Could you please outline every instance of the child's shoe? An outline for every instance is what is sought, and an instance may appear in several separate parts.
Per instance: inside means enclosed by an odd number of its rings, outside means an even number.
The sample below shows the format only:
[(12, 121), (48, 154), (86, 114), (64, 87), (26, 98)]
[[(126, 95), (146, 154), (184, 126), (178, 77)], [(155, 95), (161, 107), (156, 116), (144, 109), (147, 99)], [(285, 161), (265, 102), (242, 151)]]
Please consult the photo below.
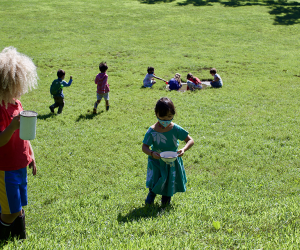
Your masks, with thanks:
[(149, 192), (145, 201), (146, 206), (147, 205), (149, 205), (153, 204), (156, 196), (156, 194), (150, 190), (149, 191)]
[(53, 112), (54, 114), (54, 109), (51, 105), (49, 108), (52, 114)]
[(162, 206), (166, 206), (170, 205), (171, 197), (169, 196), (162, 196), (161, 200)]
[(22, 216), (18, 216), (15, 220), (12, 225), (11, 234), (12, 237), (16, 237), (20, 239), (24, 239), (28, 238), (26, 236), (25, 216), (25, 212), (23, 208), (22, 211)]

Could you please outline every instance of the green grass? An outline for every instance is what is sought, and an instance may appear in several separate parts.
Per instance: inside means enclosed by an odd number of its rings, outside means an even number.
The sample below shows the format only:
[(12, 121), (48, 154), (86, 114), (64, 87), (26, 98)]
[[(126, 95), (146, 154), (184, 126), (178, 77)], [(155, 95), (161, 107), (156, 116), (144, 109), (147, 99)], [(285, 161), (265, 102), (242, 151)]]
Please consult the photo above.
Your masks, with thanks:
[[(300, 77), (299, 62), (299, 20), (295, 16), (299, 11), (299, 2), (232, 2), (111, 0), (103, 1), (45, 1), (0, 1), (0, 49), (13, 45), (21, 52), (32, 57), (38, 67), (39, 87), (21, 98), (24, 109), (38, 111), (37, 136), (32, 142), (38, 166), (37, 176), (29, 176), (28, 186), (29, 204), (26, 209), (28, 239), (22, 242), (10, 241), (3, 249), (299, 249), (300, 202), (299, 111)], [(156, 102), (162, 95), (171, 98), (178, 109), (174, 121), (190, 132), (195, 144), (183, 157), (188, 180), (187, 192), (174, 195), (171, 208), (161, 209), (159, 199), (153, 208), (147, 209), (143, 205), (147, 192), (145, 185), (147, 157), (141, 150), (144, 133), (156, 120), (153, 110)], [(164, 91), (164, 82), (158, 82), (153, 89), (141, 89), (142, 81), (149, 65), (155, 66), (155, 75), (169, 80), (177, 71), (184, 76), (189, 72), (202, 79), (211, 78), (208, 68), (216, 67), (224, 82), (224, 88), (181, 93)], [(66, 103), (62, 116), (52, 116), (48, 108), (53, 102), (48, 91), (59, 67), (75, 79), (71, 87), (64, 89)], [(91, 113), (96, 97), (96, 86), (93, 82), (101, 61), (107, 61), (110, 87), (110, 112), (105, 112), (104, 102), (100, 103), (97, 116)]]

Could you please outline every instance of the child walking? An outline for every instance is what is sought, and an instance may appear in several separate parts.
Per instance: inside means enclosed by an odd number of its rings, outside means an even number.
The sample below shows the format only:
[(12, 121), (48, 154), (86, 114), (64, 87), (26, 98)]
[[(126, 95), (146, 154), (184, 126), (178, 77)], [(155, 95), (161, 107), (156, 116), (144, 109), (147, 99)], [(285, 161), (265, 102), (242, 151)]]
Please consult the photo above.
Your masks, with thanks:
[(189, 90), (194, 91), (196, 89), (202, 89), (202, 84), (200, 80), (196, 77), (195, 77), (190, 73), (188, 73), (187, 76), (187, 84), (189, 88)]
[[(183, 164), (182, 157), (186, 151), (194, 145), (194, 141), (188, 134), (188, 132), (178, 125), (172, 122), (175, 114), (175, 108), (173, 103), (168, 97), (164, 97), (159, 99), (155, 107), (155, 111), (158, 121), (150, 127), (144, 137), (142, 149), (144, 153), (148, 155), (148, 162), (146, 183), (146, 187), (149, 188), (149, 192), (145, 202), (147, 204), (153, 204), (157, 194), (163, 195), (161, 200), (163, 206), (170, 204), (171, 198), (176, 192), (186, 192), (186, 176)], [(170, 165), (166, 164), (160, 157), (160, 153), (165, 151), (173, 151), (178, 153), (177, 159)], [(178, 150), (179, 142), (178, 140), (185, 141), (186, 145), (182, 149)]]
[(213, 69), (210, 69), (210, 73), (214, 78), (214, 80), (210, 82), (211, 86), (214, 88), (221, 88), (223, 84), (222, 80), (219, 74), (217, 74), (217, 70), (215, 68), (211, 68)]
[(65, 103), (64, 100), (63, 87), (69, 87), (71, 84), (73, 80), (72, 81), (72, 76), (70, 76), (69, 82), (64, 81), (65, 75), (65, 71), (61, 69), (60, 68), (57, 72), (57, 75), (58, 79), (54, 80), (51, 85), (50, 89), (50, 93), (53, 97), (55, 103), (49, 107), (50, 111), (53, 113), (54, 113), (54, 109), (58, 107), (58, 111), (57, 114), (61, 114)]
[(25, 220), (25, 213), (22, 207), (27, 205), (27, 166), (32, 169), (33, 176), (36, 174), (36, 165), (32, 148), (30, 142), (19, 138), (20, 117), (19, 113), (23, 110), (21, 103), (18, 99), (22, 95), (37, 86), (37, 77), (36, 67), (30, 58), (20, 53), (13, 47), (6, 47), (0, 54), (0, 240), (6, 240), (10, 237), (17, 237), (21, 239), (26, 239)]
[(106, 111), (110, 110), (109, 109), (109, 90), (110, 92), (108, 81), (108, 76), (106, 73), (108, 67), (106, 63), (107, 62), (101, 62), (99, 65), (99, 69), (101, 73), (98, 74), (95, 79), (95, 84), (97, 84), (97, 100), (94, 105), (93, 113), (96, 114), (98, 105), (101, 101), (102, 98), (104, 98), (106, 102)]
[(147, 87), (151, 88), (156, 82), (153, 78), (155, 78), (163, 81), (167, 83), (166, 81), (161, 78), (160, 78), (156, 76), (155, 77), (154, 71), (154, 67), (148, 67), (147, 72), (148, 72), (145, 77), (143, 81), (143, 87)]

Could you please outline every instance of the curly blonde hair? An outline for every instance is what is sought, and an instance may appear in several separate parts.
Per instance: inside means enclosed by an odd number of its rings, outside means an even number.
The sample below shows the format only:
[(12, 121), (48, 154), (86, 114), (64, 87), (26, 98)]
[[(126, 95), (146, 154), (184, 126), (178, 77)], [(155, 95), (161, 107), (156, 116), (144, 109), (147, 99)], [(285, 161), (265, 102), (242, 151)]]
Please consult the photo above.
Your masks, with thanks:
[(37, 74), (36, 67), (31, 59), (27, 56), (17, 52), (16, 48), (12, 47), (6, 47), (0, 54), (0, 104), (1, 106), (3, 101), (6, 107), (8, 103), (14, 103), (16, 99), (20, 98), (20, 96), (26, 93), (33, 88), (37, 86), (38, 75)]

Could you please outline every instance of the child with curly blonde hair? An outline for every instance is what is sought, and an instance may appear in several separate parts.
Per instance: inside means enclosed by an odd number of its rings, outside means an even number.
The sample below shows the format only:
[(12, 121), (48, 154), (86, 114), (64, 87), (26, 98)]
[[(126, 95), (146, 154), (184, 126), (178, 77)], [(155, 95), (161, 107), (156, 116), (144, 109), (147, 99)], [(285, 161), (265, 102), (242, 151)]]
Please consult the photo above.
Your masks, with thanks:
[(22, 239), (26, 239), (25, 222), (25, 213), (22, 207), (27, 205), (27, 165), (31, 168), (34, 176), (36, 173), (36, 165), (32, 148), (30, 142), (25, 140), (21, 140), (19, 136), (20, 118), (20, 113), (23, 109), (20, 101), (18, 100), (21, 96), (37, 86), (37, 77), (36, 67), (30, 58), (20, 53), (13, 47), (6, 47), (0, 54), (0, 240), (7, 240), (10, 236)]

